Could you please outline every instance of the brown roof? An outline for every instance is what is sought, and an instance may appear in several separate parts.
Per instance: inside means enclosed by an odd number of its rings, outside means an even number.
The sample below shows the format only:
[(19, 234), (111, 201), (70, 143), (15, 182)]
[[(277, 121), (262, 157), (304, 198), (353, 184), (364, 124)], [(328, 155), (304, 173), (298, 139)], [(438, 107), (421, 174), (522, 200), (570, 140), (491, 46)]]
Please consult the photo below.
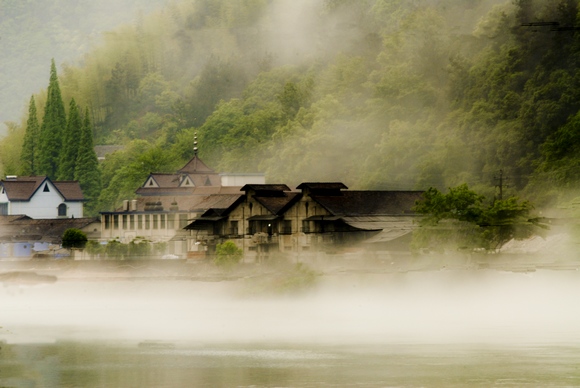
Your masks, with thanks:
[(144, 212), (157, 211), (170, 212), (175, 203), (178, 207), (178, 211), (204, 211), (212, 207), (212, 201), (225, 198), (226, 197), (215, 196), (215, 199), (209, 199), (210, 196), (227, 194), (234, 195), (238, 197), (242, 195), (239, 191), (239, 186), (213, 186), (209, 187), (187, 188), (186, 194), (172, 196), (164, 194), (158, 195), (149, 195), (137, 198), (137, 210), (133, 211), (124, 211), (121, 207), (112, 212), (101, 212), (102, 214), (115, 213), (125, 213)]
[[(201, 209), (218, 209), (225, 210), (229, 209), (241, 199), (245, 197), (243, 194), (217, 194), (211, 195), (205, 198), (204, 201), (199, 203), (198, 206)], [(224, 212), (222, 211), (220, 214)]]
[(181, 179), (181, 174), (157, 173), (151, 173), (149, 177), (154, 179), (157, 184), (161, 187), (165, 188), (170, 187), (178, 187)]
[(331, 195), (327, 196), (323, 195), (311, 195), (311, 198), (322, 206), (332, 214), (344, 216), (373, 215), (391, 215), (414, 214), (412, 209), (416, 201), (422, 198), (423, 191), (343, 191), (340, 196)]
[(29, 201), (30, 199), (44, 182), (47, 181), (51, 182), (56, 188), (65, 200), (70, 201), (82, 201), (84, 198), (78, 181), (51, 181), (47, 176), (25, 176), (3, 180), (0, 183), (4, 186), (7, 196), (10, 201)]
[(213, 170), (206, 165), (200, 160), (196, 154), (185, 166), (181, 168), (178, 172), (182, 173), (195, 174), (201, 173), (210, 174), (215, 174), (214, 170)]
[(52, 182), (67, 201), (80, 201), (84, 200), (84, 198), (80, 185), (78, 181), (56, 181)]

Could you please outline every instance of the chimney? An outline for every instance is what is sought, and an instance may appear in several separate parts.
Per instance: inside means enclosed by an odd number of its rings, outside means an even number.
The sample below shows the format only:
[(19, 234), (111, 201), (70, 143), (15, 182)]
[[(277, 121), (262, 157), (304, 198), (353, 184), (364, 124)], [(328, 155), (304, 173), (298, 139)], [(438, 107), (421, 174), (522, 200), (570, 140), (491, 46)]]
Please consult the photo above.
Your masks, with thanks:
[(131, 200), (131, 205), (130, 210), (133, 211), (137, 211), (137, 200), (133, 199), (135, 200)]
[(129, 201), (127, 200), (123, 200), (123, 208), (122, 206), (123, 211), (128, 211), (129, 209)]

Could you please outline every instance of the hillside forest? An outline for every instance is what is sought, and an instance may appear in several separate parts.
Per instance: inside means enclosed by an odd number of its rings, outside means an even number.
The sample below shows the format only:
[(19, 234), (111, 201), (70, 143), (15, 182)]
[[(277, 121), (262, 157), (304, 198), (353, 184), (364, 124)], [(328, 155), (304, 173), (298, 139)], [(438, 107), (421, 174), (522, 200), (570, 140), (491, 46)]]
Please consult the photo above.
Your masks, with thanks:
[[(124, 146), (99, 165), (101, 180), (93, 209), (110, 210), (132, 196), (150, 172), (173, 172), (193, 156), (193, 141), (197, 133), (201, 159), (219, 172), (265, 172), (268, 182), (295, 185), (307, 181), (343, 181), (350, 189), (443, 189), (465, 183), (488, 197), (496, 195), (500, 173), (506, 183), (502, 188), (504, 196), (519, 194), (539, 206), (568, 203), (575, 197), (580, 183), (580, 35), (577, 0), (246, 0), (174, 0), (156, 12), (146, 14), (103, 35), (102, 43), (89, 50), (76, 65), (58, 61), (58, 80), (67, 115), (72, 98), (83, 112), (89, 112), (94, 144)], [(1, 166), (3, 174), (22, 174), (21, 153), (28, 116), (13, 124), (0, 145)], [(41, 90), (34, 94), (39, 122), (43, 120), (47, 91)], [(46, 63), (47, 85), (50, 63)]]

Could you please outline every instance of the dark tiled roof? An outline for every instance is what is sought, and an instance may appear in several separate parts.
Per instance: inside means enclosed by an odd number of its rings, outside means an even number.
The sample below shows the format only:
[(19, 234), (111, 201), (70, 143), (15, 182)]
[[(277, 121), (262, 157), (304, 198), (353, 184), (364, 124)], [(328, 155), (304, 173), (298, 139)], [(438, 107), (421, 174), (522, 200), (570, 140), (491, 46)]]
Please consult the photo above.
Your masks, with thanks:
[(311, 198), (322, 206), (327, 210), (334, 215), (350, 216), (365, 215), (391, 215), (414, 214), (412, 208), (417, 200), (422, 198), (423, 191), (345, 191), (339, 196), (311, 195)]
[(254, 199), (263, 206), (271, 213), (276, 215), (281, 214), (290, 206), (294, 203), (301, 198), (301, 194), (294, 192), (290, 192), (288, 193), (284, 193), (284, 196), (254, 196)]
[(277, 192), (291, 191), (289, 187), (287, 185), (283, 184), (247, 184), (241, 188), (241, 191), (246, 191), (252, 190), (258, 192), (260, 191)]
[(340, 182), (305, 182), (296, 187), (299, 189), (310, 189), (311, 191), (318, 190), (335, 190), (348, 189), (347, 186)]

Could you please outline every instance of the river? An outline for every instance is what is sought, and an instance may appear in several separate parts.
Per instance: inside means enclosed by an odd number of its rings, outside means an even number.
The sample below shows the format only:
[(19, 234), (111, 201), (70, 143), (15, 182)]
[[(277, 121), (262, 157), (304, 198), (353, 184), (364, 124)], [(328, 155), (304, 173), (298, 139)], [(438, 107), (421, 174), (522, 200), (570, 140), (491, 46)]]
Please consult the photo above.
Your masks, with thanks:
[(273, 293), (265, 287), (255, 287), (256, 280), (252, 278), (224, 281), (140, 279), (70, 279), (36, 285), (5, 284), (0, 290), (0, 387), (408, 387), (580, 387), (580, 272), (541, 270), (529, 273), (486, 270), (449, 270), (382, 274), (348, 273), (321, 276), (316, 287), (301, 293)]

